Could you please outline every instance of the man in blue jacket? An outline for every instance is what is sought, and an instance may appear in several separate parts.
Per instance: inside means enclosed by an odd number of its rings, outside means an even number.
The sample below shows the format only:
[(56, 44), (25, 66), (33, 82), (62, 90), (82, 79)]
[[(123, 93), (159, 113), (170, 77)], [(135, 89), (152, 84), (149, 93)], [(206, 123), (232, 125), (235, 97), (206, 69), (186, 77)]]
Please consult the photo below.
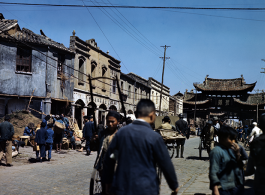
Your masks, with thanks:
[(10, 122), (10, 116), (6, 115), (5, 117), (5, 121), (0, 124), (0, 136), (1, 134), (0, 141), (0, 162), (3, 156), (3, 153), (6, 149), (6, 166), (12, 166), (12, 138), (14, 134), (14, 128), (12, 124)]
[[(106, 155), (103, 167), (103, 180), (106, 185), (107, 194), (110, 188), (114, 195), (155, 195), (159, 194), (159, 179), (156, 170), (156, 164), (161, 169), (169, 186), (173, 190), (172, 194), (177, 194), (178, 190), (178, 183), (175, 171), (162, 137), (151, 128), (150, 124), (154, 122), (156, 117), (155, 112), (155, 105), (150, 99), (141, 99), (137, 105), (136, 110), (137, 119), (131, 124), (121, 128), (116, 134), (109, 147)], [(115, 174), (114, 173), (116, 159), (118, 163)]]
[(88, 156), (89, 155), (90, 155), (91, 150), (90, 149), (90, 143), (92, 136), (94, 132), (94, 127), (93, 118), (92, 116), (88, 117), (89, 116), (84, 116), (85, 124), (83, 128), (83, 137), (86, 141), (86, 145), (85, 148)]
[(47, 131), (47, 135), (46, 144), (48, 148), (48, 161), (50, 161), (51, 157), (51, 153), (53, 145), (54, 131), (52, 130), (53, 124), (54, 123), (50, 123), (46, 126), (48, 127)]
[(46, 139), (48, 138), (47, 130), (45, 129), (46, 125), (46, 123), (44, 122), (41, 123), (41, 128), (36, 132), (35, 143), (36, 147), (38, 144), (40, 148), (40, 162), (42, 162), (42, 157), (43, 159), (46, 155), (45, 148), (46, 143)]

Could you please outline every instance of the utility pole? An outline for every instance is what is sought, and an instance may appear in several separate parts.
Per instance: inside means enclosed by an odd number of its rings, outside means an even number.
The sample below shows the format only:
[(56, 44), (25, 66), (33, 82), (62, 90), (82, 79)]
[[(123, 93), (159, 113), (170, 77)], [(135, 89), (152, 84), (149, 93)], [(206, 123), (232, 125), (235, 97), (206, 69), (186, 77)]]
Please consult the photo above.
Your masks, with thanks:
[(259, 110), (258, 105), (258, 94), (260, 90), (256, 90), (254, 91), (258, 93), (256, 94), (257, 96), (256, 95), (257, 105), (257, 124), (258, 122), (258, 108)]
[(195, 129), (196, 121), (196, 109), (197, 95), (197, 89), (195, 88), (196, 93), (195, 96), (195, 104), (194, 117), (194, 127)]
[(161, 107), (162, 99), (163, 85), (164, 74), (165, 62), (166, 59), (169, 59), (169, 57), (166, 57), (166, 51), (167, 47), (171, 47), (169, 46), (164, 45), (166, 46), (162, 46), (160, 47), (164, 47), (164, 57), (159, 57), (162, 58), (163, 58), (163, 66), (162, 77), (161, 90), (160, 97), (159, 112), (159, 116), (161, 116)]

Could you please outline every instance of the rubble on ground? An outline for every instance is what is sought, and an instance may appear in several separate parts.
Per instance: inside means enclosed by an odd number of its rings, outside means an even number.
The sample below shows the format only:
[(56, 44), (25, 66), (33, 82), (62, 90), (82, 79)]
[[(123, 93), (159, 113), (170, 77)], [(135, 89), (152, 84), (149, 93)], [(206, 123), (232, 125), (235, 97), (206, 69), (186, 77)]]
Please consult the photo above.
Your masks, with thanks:
[[(10, 114), (9, 115), (11, 119), (10, 122), (14, 127), (15, 134), (21, 136), (23, 135), (25, 127), (30, 123), (34, 123), (36, 129), (37, 124), (40, 124), (42, 120), (41, 119), (36, 117), (31, 113), (30, 112), (25, 110), (20, 110), (22, 111), (17, 111)], [(4, 121), (4, 117), (0, 119), (0, 122), (2, 122)]]

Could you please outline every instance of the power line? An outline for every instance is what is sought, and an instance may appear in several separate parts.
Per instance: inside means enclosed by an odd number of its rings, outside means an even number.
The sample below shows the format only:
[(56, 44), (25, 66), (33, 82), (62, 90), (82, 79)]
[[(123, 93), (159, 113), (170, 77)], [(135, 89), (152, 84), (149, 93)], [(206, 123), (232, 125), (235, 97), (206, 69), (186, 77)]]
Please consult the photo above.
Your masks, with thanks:
[[(10, 35), (6, 33), (4, 33), (12, 39), (22, 44), (35, 50), (41, 54), (53, 60), (58, 62), (58, 60), (51, 57), (47, 55), (41, 51), (39, 49), (32, 46), (15, 38)], [(142, 92), (141, 94), (139, 89), (139, 93), (134, 92), (133, 90), (131, 91), (123, 89), (122, 90), (122, 91), (126, 91), (131, 93), (133, 97), (131, 98), (129, 97), (126, 98), (130, 99), (134, 99), (135, 98), (132, 98), (136, 95), (136, 97), (135, 99), (137, 100), (139, 99), (138, 96), (144, 96), (146, 97), (147, 95), (148, 94), (144, 95), (143, 94)], [(78, 80), (88, 84), (90, 83), (86, 81), (77, 77), (72, 74), (69, 73), (65, 71), (62, 72), (62, 73), (67, 75)], [(41, 59), (39, 56), (32, 54), (32, 56), (33, 56), (49, 65), (57, 70), (57, 66), (54, 66), (54, 65), (50, 63), (45, 60)], [(82, 72), (70, 66), (63, 63), (63, 66), (65, 66), (74, 70), (88, 77), (89, 77), (89, 75)], [(112, 85), (108, 83), (102, 82), (104, 81), (96, 80), (98, 81), (109, 86), (113, 87), (115, 85)], [(25, 51), (25, 48), (21, 47), (22, 46), (17, 45), (17, 47)], [(104, 89), (104, 90), (108, 91), (107, 92), (113, 93), (115, 92), (111, 91)], [(104, 88), (100, 88), (102, 87), (96, 86), (100, 89), (102, 89)], [(116, 85), (115, 86), (116, 88)]]
[(209, 16), (214, 17), (225, 18), (232, 19), (245, 20), (254, 21), (265, 22), (265, 20), (254, 19), (242, 18), (235, 17), (225, 16), (221, 16), (209, 14), (196, 13), (186, 12), (181, 11), (169, 10), (163, 10), (161, 11), (174, 12), (188, 14), (198, 15)]
[[(133, 27), (133, 29), (128, 25), (127, 24), (123, 19), (119, 17), (127, 26), (135, 32), (136, 32), (136, 34), (140, 37), (142, 36), (143, 40), (147, 43), (151, 44), (153, 47), (157, 49), (157, 51), (161, 52), (160, 48), (155, 45), (146, 37), (129, 21), (117, 8), (114, 9)], [(110, 1), (108, 0), (107, 1), (112, 5)], [(141, 36), (139, 36), (140, 34)], [(133, 30), (134, 29), (136, 30)]]
[[(116, 51), (112, 45), (107, 37), (103, 31), (94, 17), (88, 8), (89, 7), (86, 7), (87, 11), (88, 11), (95, 22), (102, 33), (107, 40), (110, 45), (111, 46), (113, 50), (119, 58), (121, 61), (121, 59)], [(127, 68), (123, 62), (123, 64), (124, 66), (128, 72), (130, 72)], [(85, 5), (83, 1), (83, 0), (82, 1), (84, 5), (85, 7)]]
[[(232, 8), (226, 7), (222, 8), (212, 7), (179, 7), (161, 6), (131, 6), (121, 5), (117, 6), (117, 5), (112, 6), (100, 5), (99, 6), (95, 5), (87, 5), (65, 4), (46, 4), (28, 3), (16, 3), (4, 2), (0, 2), (0, 4), (13, 5), (35, 6), (44, 6), (63, 7), (76, 7), (85, 8), (83, 7), (90, 8), (97, 8), (101, 7), (108, 8), (121, 8), (140, 9), (183, 9), (188, 10), (186, 9), (193, 10), (265, 10), (265, 8)], [(82, 2), (84, 3), (83, 0)]]
[[(151, 48), (144, 43), (140, 40), (131, 32), (122, 24), (115, 18), (104, 8), (98, 8), (108, 17), (117, 25), (127, 34), (137, 41), (140, 44), (148, 50), (157, 55), (159, 54), (157, 53), (155, 53), (157, 52), (151, 49), (153, 48)], [(97, 4), (97, 1), (96, 2)], [(102, 11), (103, 10), (105, 11)]]

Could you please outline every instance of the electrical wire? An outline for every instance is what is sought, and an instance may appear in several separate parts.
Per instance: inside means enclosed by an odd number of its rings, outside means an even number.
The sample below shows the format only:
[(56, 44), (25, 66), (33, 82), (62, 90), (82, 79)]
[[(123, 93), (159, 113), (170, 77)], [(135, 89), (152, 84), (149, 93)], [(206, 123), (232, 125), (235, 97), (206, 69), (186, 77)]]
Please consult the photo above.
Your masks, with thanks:
[[(132, 33), (122, 24), (114, 17), (104, 8), (98, 8), (109, 18), (118, 26), (127, 34), (130, 36), (140, 44), (148, 50), (156, 55), (159, 55), (159, 53), (158, 53), (151, 48), (147, 45), (144, 43), (139, 39)], [(96, 0), (95, 2), (97, 2)]]
[[(19, 40), (14, 37), (13, 37), (8, 34), (5, 35), (7, 35), (14, 40), (19, 43), (31, 48), (35, 50), (46, 57), (47, 57), (57, 62), (58, 64), (58, 60), (51, 57), (47, 55), (41, 51), (37, 48), (33, 47), (33, 46)], [(72, 74), (69, 73), (64, 71), (63, 74), (65, 74), (69, 76), (85, 83), (89, 84), (90, 83), (82, 79), (80, 79)], [(61, 65), (65, 66), (86, 76), (89, 77), (89, 75), (82, 72), (64, 63)], [(46, 63), (51, 66), (57, 70), (57, 66), (55, 66), (52, 64), (42, 59), (36, 55), (33, 54), (31, 55), (42, 61)], [(98, 80), (96, 80), (111, 87), (116, 87), (116, 85), (112, 85), (108, 83)], [(112, 93), (114, 92), (105, 89), (98, 86), (96, 86), (100, 89), (106, 90), (107, 92)], [(143, 95), (141, 94), (143, 93), (136, 93), (132, 91), (130, 91), (131, 94)], [(18, 45), (16, 46), (25, 51), (25, 48), (22, 47)], [(123, 89), (123, 91), (125, 91), (130, 92), (127, 90)], [(128, 99), (132, 99), (134, 98), (130, 98)], [(91, 77), (92, 79), (94, 78), (92, 77)], [(129, 76), (128, 74), (127, 76)]]
[(256, 21), (261, 22), (265, 22), (265, 20), (255, 19), (241, 18), (233, 17), (225, 16), (221, 16), (209, 14), (195, 13), (187, 12), (172, 10), (161, 10), (164, 11), (171, 12), (175, 12), (187, 14), (200, 15), (204, 16), (208, 16), (222, 18), (234, 19), (241, 20)]
[[(121, 61), (122, 61), (118, 54), (114, 48), (105, 34), (102, 29), (99, 25), (98, 23), (92, 14), (89, 10), (87, 6), (86, 8), (87, 10), (95, 22), (102, 33), (112, 48), (113, 50)], [(122, 62), (127, 71), (130, 72), (127, 68), (123, 62)], [(85, 6), (84, 2), (83, 1), (83, 0), (82, 1), (84, 5)]]
[[(76, 7), (85, 8), (83, 7), (90, 8), (96, 8), (100, 7), (109, 8), (121, 8), (140, 9), (179, 9), (184, 10), (182, 9), (188, 10), (186, 9), (193, 10), (265, 10), (265, 8), (233, 8), (225, 7), (221, 8), (215, 7), (187, 7), (161, 6), (126, 6), (128, 5), (113, 6), (99, 5), (101, 6), (93, 5), (85, 5), (67, 4), (47, 4), (29, 3), (16, 3), (4, 2), (0, 2), (0, 4), (13, 5), (33, 6), (40, 6), (59, 7)], [(82, 0), (83, 4), (85, 2)]]

